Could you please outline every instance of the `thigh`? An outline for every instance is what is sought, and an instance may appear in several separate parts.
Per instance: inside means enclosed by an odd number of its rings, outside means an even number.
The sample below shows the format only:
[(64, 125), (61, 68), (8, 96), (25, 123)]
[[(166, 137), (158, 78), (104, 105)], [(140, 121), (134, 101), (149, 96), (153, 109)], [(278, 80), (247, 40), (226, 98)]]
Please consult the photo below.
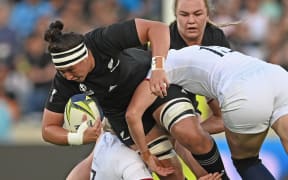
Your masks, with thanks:
[(288, 153), (288, 132), (287, 134), (288, 130), (288, 115), (283, 115), (285, 116), (280, 117), (272, 126), (273, 129), (280, 138), (281, 141), (283, 146), (285, 149), (286, 153)]
[(154, 113), (153, 114), (153, 118), (155, 119), (159, 126), (163, 127), (167, 132), (170, 132), (172, 128), (175, 124), (177, 124), (182, 120), (188, 117), (196, 117), (195, 109), (192, 102), (191, 101), (189, 95), (182, 88), (182, 87), (174, 85), (171, 85), (168, 90), (168, 95), (164, 98), (157, 98), (155, 102), (149, 107), (150, 112)]
[(267, 134), (268, 130), (268, 129), (265, 131), (260, 133), (252, 134), (245, 134), (235, 133), (226, 128), (225, 129), (225, 134), (231, 153), (233, 158), (241, 159), (258, 155), (262, 144)]

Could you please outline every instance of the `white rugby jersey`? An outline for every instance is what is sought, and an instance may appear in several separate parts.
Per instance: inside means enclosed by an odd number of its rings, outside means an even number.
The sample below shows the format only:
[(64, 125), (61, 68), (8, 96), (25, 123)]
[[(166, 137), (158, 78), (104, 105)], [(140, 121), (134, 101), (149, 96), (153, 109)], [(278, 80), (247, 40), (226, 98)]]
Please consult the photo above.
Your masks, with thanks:
[(243, 54), (224, 47), (212, 46), (202, 46), (194, 45), (196, 46), (191, 46), (178, 50), (170, 50), (168, 54), (167, 58), (165, 62), (165, 69), (171, 84), (176, 84), (181, 86), (185, 89), (193, 93), (205, 96), (209, 98), (219, 98), (221, 92), (228, 86), (230, 81), (237, 79), (241, 73), (247, 73), (255, 71), (255, 69), (260, 68), (265, 64), (265, 62)]
[(216, 99), (219, 101), (224, 122), (226, 128), (233, 132), (243, 134), (254, 134), (264, 132), (269, 126), (274, 124), (281, 116), (287, 115), (288, 109), (288, 84), (282, 82), (287, 82), (288, 77), (288, 73), (278, 65), (274, 65), (266, 62), (223, 47), (211, 46), (191, 46), (178, 50), (171, 50), (168, 55), (165, 65), (165, 69), (171, 84), (176, 84), (193, 93)]
[(109, 132), (105, 132), (98, 138), (100, 138), (97, 142), (95, 146), (93, 157), (92, 167), (91, 171), (90, 180), (130, 180), (153, 179), (151, 174), (142, 160), (138, 154), (134, 151), (126, 146), (121, 142), (117, 136)]

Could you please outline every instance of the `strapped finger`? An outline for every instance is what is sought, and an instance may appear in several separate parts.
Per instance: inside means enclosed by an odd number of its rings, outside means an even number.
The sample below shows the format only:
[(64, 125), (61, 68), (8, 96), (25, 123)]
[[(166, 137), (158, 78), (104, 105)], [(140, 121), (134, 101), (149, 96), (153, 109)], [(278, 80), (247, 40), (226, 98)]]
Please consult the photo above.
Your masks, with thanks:
[(167, 86), (165, 82), (163, 82), (160, 87), (161, 88), (161, 92), (164, 98), (165, 95), (166, 97), (167, 95)]

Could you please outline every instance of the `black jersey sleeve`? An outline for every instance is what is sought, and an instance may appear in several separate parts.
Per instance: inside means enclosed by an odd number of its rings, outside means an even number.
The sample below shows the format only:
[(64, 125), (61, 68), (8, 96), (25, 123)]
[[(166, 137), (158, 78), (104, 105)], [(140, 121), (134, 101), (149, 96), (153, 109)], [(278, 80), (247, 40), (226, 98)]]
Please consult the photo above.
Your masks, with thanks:
[(70, 82), (62, 77), (59, 73), (57, 73), (52, 83), (48, 97), (46, 101), (45, 108), (46, 108), (51, 111), (58, 113), (63, 113), (65, 108), (65, 106), (71, 96), (77, 93), (80, 93), (80, 91), (78, 91), (78, 83)]
[(209, 23), (207, 23), (205, 30), (204, 37), (203, 35), (202, 44), (200, 45), (207, 46), (212, 46), (216, 45), (217, 46), (221, 46), (225, 47), (230, 48), (230, 45), (222, 29), (219, 28)]
[(139, 39), (136, 27), (135, 20), (133, 19), (134, 20), (130, 20), (113, 24), (109, 26), (101, 28), (96, 29), (86, 34), (85, 37), (86, 44), (89, 46), (92, 51), (97, 49), (112, 57), (119, 54), (119, 52), (123, 50), (128, 48), (140, 46), (142, 44), (141, 43)]

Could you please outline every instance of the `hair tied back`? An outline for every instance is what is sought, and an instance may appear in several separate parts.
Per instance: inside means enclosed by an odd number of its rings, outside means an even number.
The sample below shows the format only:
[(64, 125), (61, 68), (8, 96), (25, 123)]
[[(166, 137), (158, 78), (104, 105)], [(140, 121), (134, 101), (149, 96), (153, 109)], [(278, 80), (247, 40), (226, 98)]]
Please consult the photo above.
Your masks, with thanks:
[(49, 29), (45, 32), (45, 36), (44, 39), (48, 42), (50, 43), (55, 41), (56, 40), (62, 35), (62, 34), (61, 30), (62, 31), (64, 26), (62, 22), (58, 20), (50, 24)]

